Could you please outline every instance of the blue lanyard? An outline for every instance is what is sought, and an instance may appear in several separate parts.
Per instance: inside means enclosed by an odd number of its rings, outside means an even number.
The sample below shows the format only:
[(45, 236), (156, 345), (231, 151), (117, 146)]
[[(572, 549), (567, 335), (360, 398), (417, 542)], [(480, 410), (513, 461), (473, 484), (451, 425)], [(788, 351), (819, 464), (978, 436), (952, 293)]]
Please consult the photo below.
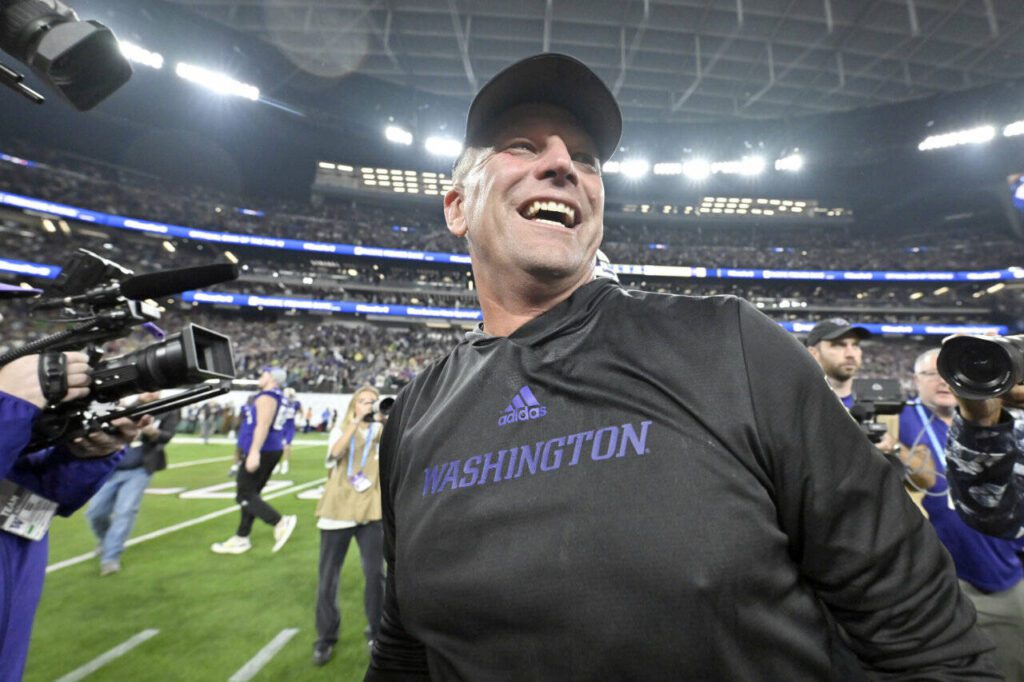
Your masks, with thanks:
[(938, 459), (941, 470), (940, 473), (945, 473), (946, 464), (945, 455), (945, 446), (939, 443), (938, 438), (931, 426), (931, 422), (934, 417), (928, 417), (924, 409), (919, 400), (915, 402), (915, 409), (921, 421), (923, 428), (926, 432), (931, 443), (932, 449)]
[[(368, 428), (360, 466), (360, 473), (364, 470), (373, 443), (374, 435), (374, 431), (375, 423), (371, 423)], [(354, 433), (349, 446), (349, 454), (347, 468), (347, 473), (350, 478), (353, 474), (352, 466), (355, 455), (355, 435)]]

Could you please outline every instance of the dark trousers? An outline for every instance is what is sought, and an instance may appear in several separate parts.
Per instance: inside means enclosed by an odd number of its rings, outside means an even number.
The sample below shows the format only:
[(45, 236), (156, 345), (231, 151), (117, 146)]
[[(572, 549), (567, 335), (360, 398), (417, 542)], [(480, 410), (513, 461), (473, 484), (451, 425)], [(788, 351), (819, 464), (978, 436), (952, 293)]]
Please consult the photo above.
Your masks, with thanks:
[(282, 451), (261, 452), (259, 469), (251, 474), (244, 467), (245, 458), (243, 454), (237, 474), (237, 487), (236, 500), (241, 507), (241, 518), (236, 535), (246, 538), (250, 535), (255, 518), (259, 518), (266, 523), (272, 526), (276, 525), (281, 519), (281, 514), (260, 497), (260, 493), (265, 486), (282, 455)]
[(364, 605), (368, 625), (368, 639), (377, 639), (382, 610), (385, 579), (383, 556), (383, 533), (382, 522), (377, 521), (349, 528), (334, 530), (321, 530), (318, 590), (316, 610), (317, 645), (334, 645), (337, 641), (340, 628), (341, 616), (337, 603), (337, 596), (340, 573), (351, 539), (355, 537), (360, 551), (362, 568), (365, 580)]

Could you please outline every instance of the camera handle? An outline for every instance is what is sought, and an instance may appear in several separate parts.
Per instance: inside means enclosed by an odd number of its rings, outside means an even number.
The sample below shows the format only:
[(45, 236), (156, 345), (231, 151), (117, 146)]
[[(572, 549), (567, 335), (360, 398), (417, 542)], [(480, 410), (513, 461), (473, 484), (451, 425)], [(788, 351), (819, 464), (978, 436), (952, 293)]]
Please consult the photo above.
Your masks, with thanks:
[(20, 73), (0, 63), (0, 84), (8, 87), (36, 104), (42, 104), (45, 100), (44, 96), (32, 89), (23, 83), (24, 76)]

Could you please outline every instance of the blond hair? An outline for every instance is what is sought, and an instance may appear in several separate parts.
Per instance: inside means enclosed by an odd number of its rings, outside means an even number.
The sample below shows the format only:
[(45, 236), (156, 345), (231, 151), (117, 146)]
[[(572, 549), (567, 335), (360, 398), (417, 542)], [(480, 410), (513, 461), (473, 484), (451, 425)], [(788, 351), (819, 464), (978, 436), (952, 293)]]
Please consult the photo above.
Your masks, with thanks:
[(346, 409), (343, 419), (341, 423), (345, 424), (354, 418), (356, 403), (357, 399), (360, 394), (368, 392), (374, 395), (375, 400), (381, 396), (379, 390), (374, 387), (367, 384), (364, 384), (354, 391)]

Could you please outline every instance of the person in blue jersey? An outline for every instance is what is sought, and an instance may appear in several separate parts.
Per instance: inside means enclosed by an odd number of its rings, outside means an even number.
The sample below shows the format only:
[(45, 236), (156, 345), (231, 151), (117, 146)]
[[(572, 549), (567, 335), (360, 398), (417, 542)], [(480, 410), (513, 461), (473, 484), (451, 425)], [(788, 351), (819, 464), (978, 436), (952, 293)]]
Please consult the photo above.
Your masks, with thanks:
[[(46, 405), (86, 397), (91, 379), (86, 354), (66, 352), (62, 397), (46, 396), (39, 380), (39, 355), (26, 356), (0, 368), (0, 482), (0, 507), (3, 511), (0, 530), (0, 682), (16, 682), (22, 679), (35, 612), (42, 592), (48, 555), (48, 526), (53, 514), (68, 516), (85, 504), (109, 477), (122, 457), (122, 447), (151, 422), (148, 416), (136, 422), (127, 419), (117, 420), (113, 433), (97, 432), (69, 443), (26, 454), (22, 452), (29, 442), (36, 419)], [(10, 512), (12, 506), (35, 510), (28, 519)], [(41, 529), (41, 533), (25, 533), (31, 527)]]
[(288, 473), (293, 440), (296, 432), (296, 416), (301, 413), (302, 403), (296, 398), (297, 394), (294, 388), (289, 387), (284, 389), (284, 393), (285, 401), (281, 408), (285, 411), (285, 419), (283, 431), (283, 440), (284, 448), (282, 458), (275, 472), (283, 475)]
[(937, 358), (940, 351), (936, 348), (924, 352), (915, 360), (914, 377), (919, 399), (900, 414), (900, 439), (907, 448), (924, 445), (929, 449), (937, 481), (926, 493), (923, 505), (939, 538), (952, 557), (963, 592), (971, 599), (977, 611), (979, 627), (993, 639), (997, 664), (1007, 680), (1024, 680), (1024, 568), (1020, 556), (1024, 546), (1021, 541), (992, 537), (970, 527), (956, 511), (948, 483), (947, 442), (956, 443), (949, 435), (956, 416), (957, 400), (950, 387), (937, 371)]
[(339, 635), (341, 616), (337, 602), (340, 573), (350, 543), (354, 538), (358, 546), (364, 578), (364, 608), (367, 621), (366, 638), (371, 643), (376, 639), (379, 627), (384, 591), (383, 540), (379, 477), (379, 443), (383, 425), (374, 415), (373, 407), (380, 394), (374, 387), (362, 386), (354, 393), (341, 421), (332, 429), (328, 443), (327, 465), (329, 473), (323, 494), (316, 508), (317, 526), (321, 533), (316, 612), (317, 640), (314, 645), (313, 664), (321, 666), (330, 660)]
[(619, 147), (622, 115), (609, 88), (586, 65), (566, 55), (544, 54), (517, 61), (483, 86), (470, 105), (463, 148), (443, 203), (448, 230), (468, 246), (483, 323), (403, 388), (390, 412), (379, 449), (386, 580), (383, 615), (365, 679), (370, 682), (468, 680), (837, 680), (832, 642), (835, 631), (858, 660), (857, 680), (996, 680), (988, 639), (976, 628), (973, 607), (961, 592), (947, 554), (903, 489), (901, 478), (867, 439), (822, 379), (821, 369), (792, 336), (741, 298), (680, 296), (630, 290), (594, 271), (604, 223), (603, 165)]
[(808, 335), (805, 342), (809, 352), (821, 367), (832, 390), (848, 410), (853, 404), (852, 382), (863, 363), (863, 351), (860, 343), (872, 335), (866, 328), (854, 325), (841, 318), (834, 318), (818, 322)]
[(236, 448), (233, 463), (228, 472), (228, 477), (235, 477), (240, 463), (248, 453), (256, 423), (255, 409), (254, 405), (256, 394), (250, 396), (240, 408), (237, 420), (236, 439)]
[(212, 551), (219, 554), (240, 554), (250, 550), (252, 546), (250, 536), (256, 517), (272, 527), (274, 539), (273, 552), (279, 551), (290, 537), (295, 527), (297, 519), (296, 515), (282, 515), (259, 495), (270, 477), (283, 452), (283, 431), (285, 415), (282, 406), (284, 399), (281, 387), (286, 380), (287, 375), (284, 369), (277, 367), (265, 367), (258, 381), (259, 392), (255, 396), (255, 426), (248, 450), (238, 470), (236, 499), (241, 507), (241, 517), (236, 533), (226, 541), (215, 543), (211, 546)]

